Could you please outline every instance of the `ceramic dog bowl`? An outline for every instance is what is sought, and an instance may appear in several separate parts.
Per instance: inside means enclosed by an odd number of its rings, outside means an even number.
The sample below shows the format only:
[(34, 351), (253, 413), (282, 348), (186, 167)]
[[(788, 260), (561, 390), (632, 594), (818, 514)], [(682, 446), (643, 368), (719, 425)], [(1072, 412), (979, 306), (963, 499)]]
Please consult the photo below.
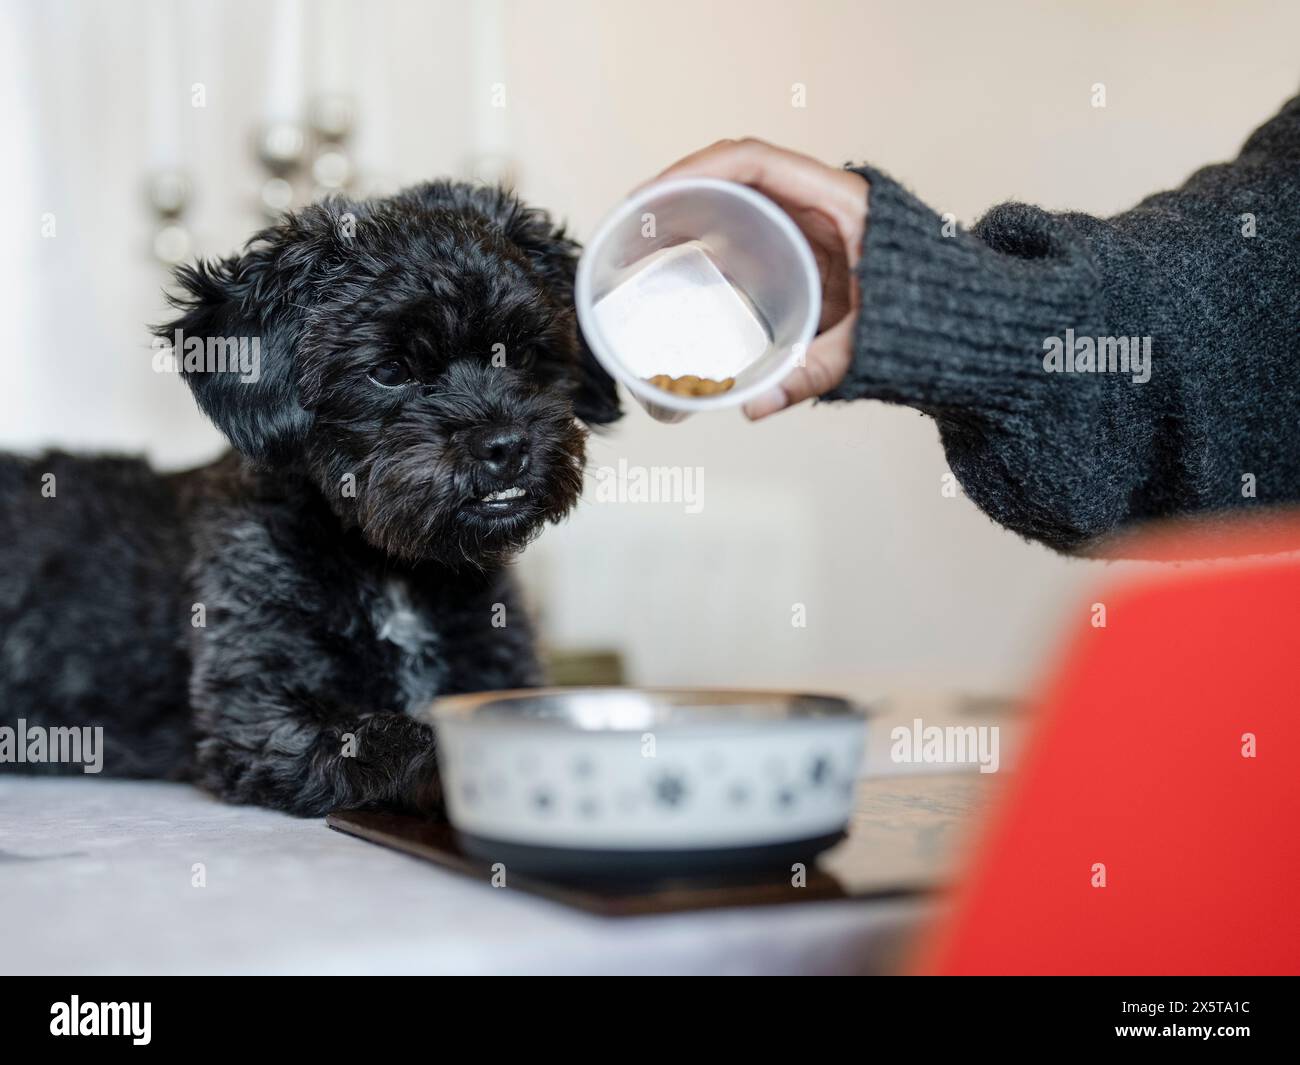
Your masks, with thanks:
[(513, 869), (556, 877), (679, 876), (806, 863), (843, 836), (865, 742), (865, 712), (840, 698), (785, 693), (664, 689), (576, 688), (473, 694), (437, 700), (425, 713), (437, 731), (439, 762), (449, 817), (468, 853)]

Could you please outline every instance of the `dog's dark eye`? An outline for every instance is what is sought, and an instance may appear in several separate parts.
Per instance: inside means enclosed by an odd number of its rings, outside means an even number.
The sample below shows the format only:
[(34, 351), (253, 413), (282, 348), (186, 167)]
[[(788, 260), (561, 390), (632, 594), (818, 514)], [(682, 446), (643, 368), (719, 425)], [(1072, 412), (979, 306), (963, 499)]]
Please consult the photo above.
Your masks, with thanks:
[(373, 382), (385, 387), (395, 387), (405, 384), (411, 380), (411, 375), (406, 365), (398, 361), (393, 360), (377, 364), (368, 371), (368, 375)]

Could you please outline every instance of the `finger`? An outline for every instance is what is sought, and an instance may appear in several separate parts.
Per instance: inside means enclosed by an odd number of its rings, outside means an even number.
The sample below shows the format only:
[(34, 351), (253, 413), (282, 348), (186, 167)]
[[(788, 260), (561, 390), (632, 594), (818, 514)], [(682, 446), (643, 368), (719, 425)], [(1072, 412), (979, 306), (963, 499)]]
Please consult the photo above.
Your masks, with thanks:
[(786, 153), (786, 149), (781, 149), (757, 138), (746, 137), (739, 139), (722, 139), (689, 154), (678, 160), (659, 173), (652, 181), (688, 176), (709, 176), (739, 180), (754, 176), (758, 159), (770, 153)]
[(785, 392), (779, 385), (751, 400), (744, 405), (743, 410), (746, 417), (753, 421), (757, 421), (786, 407), (788, 403)]
[[(659, 176), (661, 180), (691, 177), (717, 177), (752, 186), (793, 210), (810, 210), (829, 217), (838, 230), (843, 230), (837, 220), (835, 197), (829, 194), (835, 177), (841, 174), (810, 157), (754, 139), (724, 141), (704, 149), (676, 163)], [(861, 213), (862, 201), (859, 197), (854, 204), (855, 213)]]
[(744, 413), (752, 420), (758, 420), (810, 398), (823, 395), (838, 385), (846, 373), (850, 358), (852, 333), (857, 315), (848, 315), (832, 328), (815, 339), (808, 349), (805, 365), (797, 368), (776, 387), (750, 401), (744, 406)]
[(831, 220), (846, 246), (853, 243), (865, 209), (865, 180), (853, 173), (829, 167), (814, 158), (750, 138), (738, 141), (723, 140), (686, 156), (637, 189), (658, 181), (690, 177), (711, 177), (746, 184), (781, 202), (783, 207), (815, 210)]

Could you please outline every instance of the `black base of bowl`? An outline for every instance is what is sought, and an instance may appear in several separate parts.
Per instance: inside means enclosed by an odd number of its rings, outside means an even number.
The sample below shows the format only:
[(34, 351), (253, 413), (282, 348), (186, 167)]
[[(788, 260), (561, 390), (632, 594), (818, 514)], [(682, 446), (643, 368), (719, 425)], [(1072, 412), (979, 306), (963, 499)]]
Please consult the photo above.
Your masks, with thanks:
[(531, 845), (496, 840), (461, 832), (456, 835), (464, 852), (490, 863), (502, 863), (508, 871), (555, 880), (637, 881), (755, 876), (779, 871), (789, 874), (793, 865), (800, 862), (810, 871), (817, 856), (844, 838), (844, 831), (774, 844), (728, 848), (677, 850), (640, 850), (586, 849)]

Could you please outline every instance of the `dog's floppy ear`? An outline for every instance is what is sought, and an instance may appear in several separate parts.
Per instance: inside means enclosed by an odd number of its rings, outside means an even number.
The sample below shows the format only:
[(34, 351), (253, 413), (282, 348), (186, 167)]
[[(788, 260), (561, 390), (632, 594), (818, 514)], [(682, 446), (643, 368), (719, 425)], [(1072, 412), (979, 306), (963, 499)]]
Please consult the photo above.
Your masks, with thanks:
[(599, 363), (589, 348), (580, 328), (575, 323), (579, 355), (576, 377), (577, 388), (573, 399), (575, 415), (589, 425), (606, 425), (618, 420), (622, 415), (615, 381)]
[(173, 345), (174, 358), (198, 405), (236, 449), (263, 466), (284, 462), (304, 436), (312, 417), (298, 403), (293, 353), (299, 315), (292, 310), (287, 275), (283, 275), (268, 231), (253, 240), (244, 254), (180, 267), (174, 275), (181, 291), (168, 300), (181, 313), (174, 320), (154, 328), (155, 335)]
[(622, 415), (615, 381), (599, 363), (589, 348), (580, 328), (575, 322), (579, 355), (575, 372), (575, 389), (572, 400), (575, 415), (588, 425), (596, 426), (609, 424), (619, 419)]
[[(578, 243), (570, 239), (561, 226), (554, 226), (546, 212), (525, 208), (521, 213), (526, 234), (523, 238), (516, 238), (529, 252), (567, 306), (572, 308), (577, 270)], [(591, 352), (575, 316), (573, 327), (577, 335), (577, 364), (573, 372), (573, 413), (589, 425), (608, 425), (624, 416), (619, 404), (619, 387)]]

